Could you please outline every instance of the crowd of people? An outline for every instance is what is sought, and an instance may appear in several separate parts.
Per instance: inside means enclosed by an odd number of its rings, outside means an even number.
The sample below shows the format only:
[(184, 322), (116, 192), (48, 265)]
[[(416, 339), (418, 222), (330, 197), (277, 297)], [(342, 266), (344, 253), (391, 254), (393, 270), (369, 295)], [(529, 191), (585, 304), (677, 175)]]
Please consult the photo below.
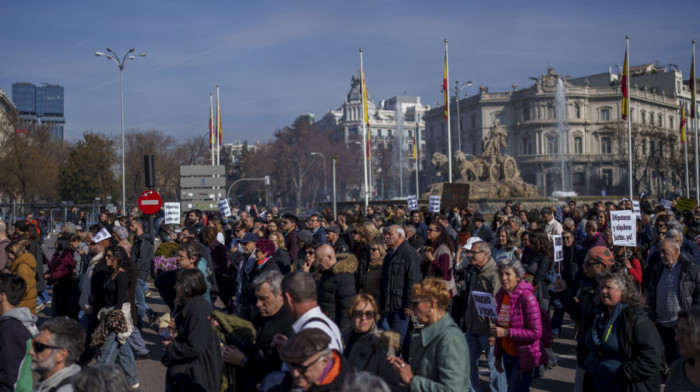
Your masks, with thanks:
[[(285, 212), (234, 209), (231, 218), (190, 210), (178, 225), (157, 224), (151, 229), (138, 211), (122, 217), (103, 212), (99, 222), (86, 228), (76, 224), (59, 234), (52, 257), (44, 256), (39, 227), (26, 219), (8, 226), (0, 223), (0, 390), (41, 391), (134, 390), (140, 387), (135, 361), (152, 358), (142, 335), (144, 327), (157, 331), (165, 354), (159, 359), (166, 369), (165, 391), (483, 391), (528, 391), (532, 382), (558, 363), (552, 343), (564, 332), (566, 314), (572, 322), (577, 345), (575, 391), (661, 391), (700, 390), (700, 211), (667, 210), (642, 198), (637, 227), (637, 247), (613, 245), (610, 211), (633, 208), (629, 200), (580, 204), (574, 200), (533, 210), (509, 201), (487, 221), (485, 214), (470, 207), (430, 214), (425, 207), (408, 212), (402, 205), (371, 206), (363, 212), (358, 205), (335, 216), (328, 209), (304, 218)], [(145, 300), (155, 286), (169, 312), (155, 313)], [(482, 357), (488, 369), (488, 384), (480, 381), (479, 364)], [(562, 237), (563, 255), (555, 261), (553, 240)], [(172, 269), (153, 262), (155, 255), (175, 260)], [(39, 325), (37, 312), (51, 316)], [(484, 304), (491, 305), (492, 315), (484, 312)], [(31, 370), (40, 378), (33, 386)]]

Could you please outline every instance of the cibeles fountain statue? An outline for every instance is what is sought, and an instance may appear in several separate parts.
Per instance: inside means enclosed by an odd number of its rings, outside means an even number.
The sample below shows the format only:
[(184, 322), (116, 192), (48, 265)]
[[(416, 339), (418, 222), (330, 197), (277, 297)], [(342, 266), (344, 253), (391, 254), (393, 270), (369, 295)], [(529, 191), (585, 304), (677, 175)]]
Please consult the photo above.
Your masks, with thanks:
[[(462, 151), (456, 151), (453, 155), (453, 177), (455, 183), (470, 184), (469, 193), (469, 198), (510, 197), (533, 197), (538, 196), (536, 187), (523, 181), (514, 158), (510, 156), (501, 154), (501, 147), (506, 148), (507, 132), (497, 121), (482, 141), (482, 154), (468, 159)], [(443, 153), (434, 153), (430, 162), (438, 173), (444, 177), (448, 177), (448, 159)], [(442, 193), (442, 183), (434, 183), (429, 186), (428, 195), (438, 195)]]

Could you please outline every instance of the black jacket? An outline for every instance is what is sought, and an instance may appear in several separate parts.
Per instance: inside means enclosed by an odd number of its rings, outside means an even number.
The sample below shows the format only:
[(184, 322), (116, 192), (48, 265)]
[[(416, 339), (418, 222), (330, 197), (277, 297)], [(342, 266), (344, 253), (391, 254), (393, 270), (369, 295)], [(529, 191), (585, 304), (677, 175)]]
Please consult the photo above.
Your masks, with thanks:
[[(700, 266), (681, 257), (678, 262), (680, 267), (679, 298), (681, 309), (689, 309), (694, 305), (700, 304)], [(663, 263), (660, 262), (652, 267), (649, 279), (646, 281), (646, 292), (649, 318), (653, 321), (656, 321), (656, 291), (658, 283), (664, 268)]]
[(176, 311), (175, 320), (178, 332), (177, 336), (170, 344), (165, 347), (165, 354), (162, 361), (168, 368), (166, 379), (169, 385), (175, 386), (174, 390), (191, 392), (196, 391), (219, 392), (223, 362), (221, 354), (220, 341), (210, 326), (207, 318), (211, 312), (211, 306), (203, 296), (198, 296), (185, 303), (183, 307)]
[(337, 255), (337, 263), (332, 267), (322, 272), (320, 280), (317, 285), (318, 303), (322, 311), (332, 320), (336, 323), (341, 330), (349, 326), (350, 321), (348, 312), (352, 298), (356, 295), (354, 274), (357, 268), (357, 258), (348, 253)]
[(339, 237), (336, 241), (332, 246), (336, 254), (343, 253), (349, 253), (350, 251), (349, 247), (345, 241), (341, 238)]
[(411, 296), (413, 285), (419, 283), (421, 279), (420, 260), (418, 253), (410, 245), (406, 240), (392, 252), (388, 252), (383, 262), (382, 281), (379, 308), (384, 312), (398, 312), (406, 309), (410, 309), (412, 305), (412, 300)]
[(275, 335), (279, 333), (289, 338), (293, 336), (294, 332), (292, 327), (293, 321), (287, 310), (283, 306), (276, 314), (270, 317), (258, 316), (252, 320), (257, 332), (256, 341), (256, 345), (259, 349), (258, 355), (249, 358), (245, 370), (246, 373), (251, 372), (251, 375), (256, 379), (256, 383), (261, 381), (266, 375), (281, 368), (282, 364), (277, 349), (271, 347), (271, 343)]
[(154, 248), (153, 240), (149, 234), (143, 233), (142, 235), (135, 237), (131, 250), (131, 259), (135, 263), (138, 270), (138, 279), (145, 281), (147, 280), (151, 269), (151, 265), (153, 261), (154, 253)]
[(282, 248), (278, 248), (274, 253), (271, 259), (276, 263), (279, 268), (281, 273), (285, 275), (291, 272), (291, 257), (290, 253), (286, 250)]

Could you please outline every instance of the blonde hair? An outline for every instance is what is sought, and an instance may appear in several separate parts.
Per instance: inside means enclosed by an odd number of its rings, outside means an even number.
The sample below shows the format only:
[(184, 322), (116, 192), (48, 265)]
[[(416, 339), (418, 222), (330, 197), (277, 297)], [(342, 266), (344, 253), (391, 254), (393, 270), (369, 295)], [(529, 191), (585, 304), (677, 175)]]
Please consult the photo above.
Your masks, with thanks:
[(419, 299), (435, 299), (439, 309), (444, 310), (448, 308), (451, 297), (444, 280), (436, 278), (427, 278), (422, 281), (414, 285), (412, 289), (412, 297), (414, 300)]
[(348, 311), (349, 317), (351, 321), (353, 318), (353, 314), (355, 307), (359, 304), (364, 302), (369, 304), (374, 312), (374, 321), (378, 322), (380, 317), (377, 304), (373, 296), (369, 294), (365, 293), (360, 293), (353, 297), (350, 304)]
[(269, 239), (273, 241), (279, 248), (284, 249), (286, 250), (285, 243), (284, 235), (280, 232), (273, 232), (269, 234)]
[(31, 245), (28, 240), (21, 240), (15, 241), (9, 243), (6, 247), (6, 252), (12, 253), (17, 257), (29, 251)]

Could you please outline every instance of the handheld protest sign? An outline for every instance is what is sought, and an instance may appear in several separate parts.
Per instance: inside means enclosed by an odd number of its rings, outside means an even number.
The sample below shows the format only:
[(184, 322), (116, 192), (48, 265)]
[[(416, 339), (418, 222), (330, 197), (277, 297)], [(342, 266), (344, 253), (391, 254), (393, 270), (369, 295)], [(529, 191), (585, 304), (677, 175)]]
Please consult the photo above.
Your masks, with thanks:
[(164, 224), (180, 224), (181, 211), (180, 207), (180, 203), (176, 202), (165, 202), (164, 205), (165, 219)]
[(554, 260), (555, 262), (564, 260), (563, 259), (563, 239), (561, 235), (554, 235), (552, 236), (553, 246), (553, 252)]
[(106, 228), (102, 228), (93, 238), (92, 240), (94, 243), (98, 243), (104, 240), (112, 237), (112, 236)]
[(407, 203), (409, 212), (411, 211), (418, 210), (418, 205), (417, 196), (415, 195), (409, 195), (407, 198)]
[(429, 199), (429, 212), (434, 213), (439, 213), (440, 211), (441, 200), (441, 196), (437, 195), (431, 195)]
[(493, 296), (489, 293), (477, 291), (472, 291), (471, 294), (477, 309), (477, 315), (484, 317), (488, 317), (492, 319), (496, 319), (498, 317), (494, 303)]
[(611, 211), (610, 216), (613, 239), (613, 245), (622, 246), (628, 246), (635, 247), (637, 246), (636, 239), (636, 217), (633, 211), (625, 210), (620, 211)]
[(225, 218), (229, 216), (231, 216), (231, 211), (228, 202), (229, 201), (225, 199), (223, 199), (219, 201), (218, 200), (217, 204), (220, 213), (223, 218)]

